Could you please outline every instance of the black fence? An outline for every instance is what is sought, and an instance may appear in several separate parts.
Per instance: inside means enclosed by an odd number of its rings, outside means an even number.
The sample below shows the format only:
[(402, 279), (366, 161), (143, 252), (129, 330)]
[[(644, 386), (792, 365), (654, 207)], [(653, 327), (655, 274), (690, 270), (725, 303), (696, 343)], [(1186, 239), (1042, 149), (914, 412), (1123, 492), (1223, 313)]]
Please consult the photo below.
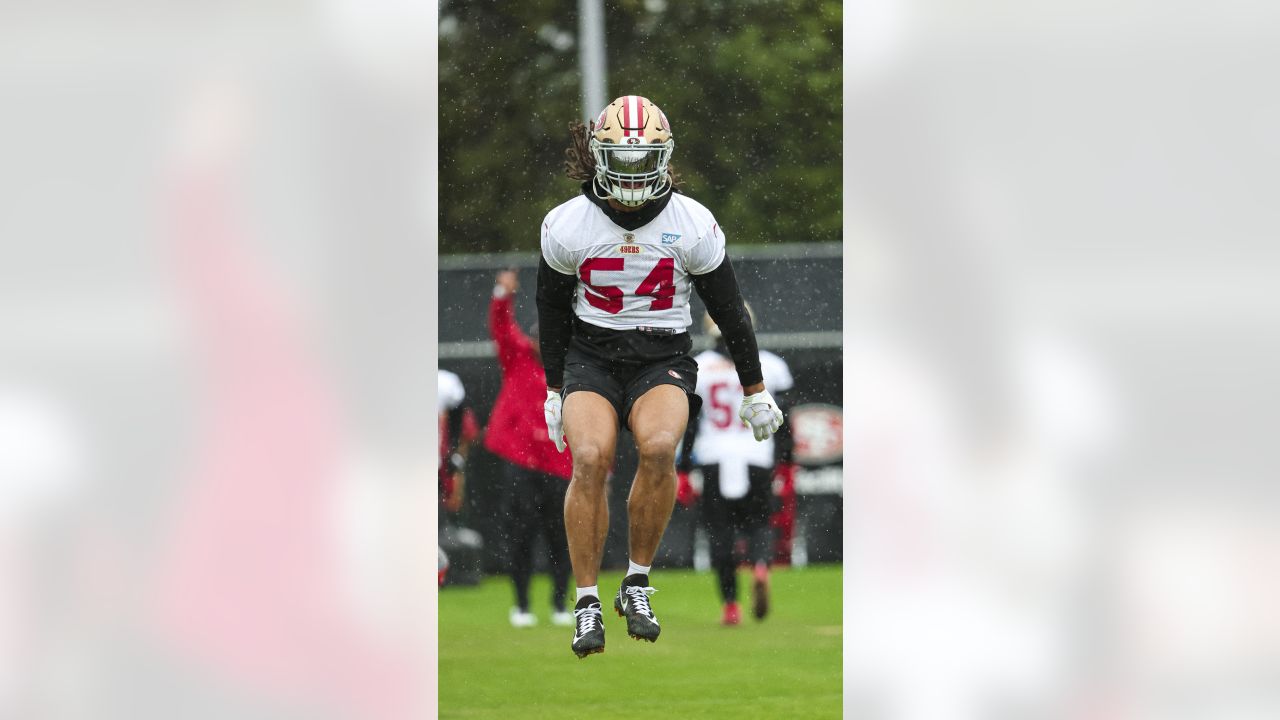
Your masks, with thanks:
[[(838, 243), (730, 250), (743, 293), (757, 316), (757, 333), (761, 347), (780, 355), (790, 365), (796, 384), (790, 395), (793, 404), (842, 405), (842, 259)], [(500, 389), (501, 377), (487, 327), (487, 309), (497, 271), (515, 268), (521, 284), (516, 311), (518, 323), (528, 328), (535, 321), (536, 254), (442, 257), (439, 278), (440, 328), (440, 367), (457, 373), (466, 388), (468, 403), (483, 428)], [(837, 454), (803, 470), (798, 478), (797, 562), (840, 562), (842, 538), (841, 459)], [(487, 573), (505, 572), (507, 551), (503, 530), (507, 497), (511, 496), (500, 461), (483, 449), (482, 438), (473, 446), (467, 468), (467, 486), (463, 510), (448, 521), (476, 530), (483, 539), (482, 570)], [(614, 477), (609, 489), (610, 523), (603, 559), (604, 568), (625, 568), (627, 559), (626, 498), (637, 462), (630, 434), (623, 430)], [(693, 566), (695, 553), (695, 510), (677, 506), (663, 540), (657, 563), (665, 567)], [(695, 333), (704, 309), (694, 293), (693, 303)]]

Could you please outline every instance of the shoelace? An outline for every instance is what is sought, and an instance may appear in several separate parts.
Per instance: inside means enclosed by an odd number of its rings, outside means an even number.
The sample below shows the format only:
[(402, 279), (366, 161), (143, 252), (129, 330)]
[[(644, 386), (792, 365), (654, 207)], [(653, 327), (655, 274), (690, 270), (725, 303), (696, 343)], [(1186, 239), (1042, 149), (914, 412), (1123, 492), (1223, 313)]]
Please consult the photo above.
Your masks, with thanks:
[(599, 605), (592, 605), (583, 608), (574, 610), (574, 614), (577, 620), (577, 633), (579, 638), (592, 630), (600, 620), (602, 613)]
[(647, 596), (657, 592), (657, 589), (652, 587), (628, 586), (624, 588), (624, 590), (636, 610), (645, 615), (652, 615)]

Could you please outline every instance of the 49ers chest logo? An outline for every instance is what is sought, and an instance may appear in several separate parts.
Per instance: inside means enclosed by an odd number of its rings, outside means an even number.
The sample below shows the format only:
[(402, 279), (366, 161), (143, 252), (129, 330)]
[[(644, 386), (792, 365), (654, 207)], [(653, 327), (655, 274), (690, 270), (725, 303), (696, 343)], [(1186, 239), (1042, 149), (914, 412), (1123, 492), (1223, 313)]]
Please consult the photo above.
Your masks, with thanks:
[(623, 240), (625, 244), (619, 247), (619, 252), (623, 254), (640, 254), (641, 250), (639, 246), (632, 244), (635, 240), (635, 234), (628, 232), (623, 235)]

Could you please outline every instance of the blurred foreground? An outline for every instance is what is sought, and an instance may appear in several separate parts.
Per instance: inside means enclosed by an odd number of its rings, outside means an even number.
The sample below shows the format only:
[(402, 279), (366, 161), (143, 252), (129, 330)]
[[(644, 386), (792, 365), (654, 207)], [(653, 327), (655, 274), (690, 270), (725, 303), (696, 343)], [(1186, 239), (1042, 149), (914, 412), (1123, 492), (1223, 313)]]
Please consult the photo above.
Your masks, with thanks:
[(417, 718), (429, 714), (434, 679), (432, 330), (430, 219), (432, 8), (360, 3), (246, 4), (125, 2), (106, 5), (9, 3), (0, 9), (0, 191), (5, 199), (0, 244), (0, 718)]
[(847, 717), (925, 719), (1263, 718), (1280, 716), (1279, 528), (1275, 486), (1280, 314), (1275, 166), (1280, 97), (1262, 92), (1280, 58), (1280, 6), (1258, 2), (952, 4), (866, 0), (847, 5), (845, 90), (847, 475), (845, 703)]

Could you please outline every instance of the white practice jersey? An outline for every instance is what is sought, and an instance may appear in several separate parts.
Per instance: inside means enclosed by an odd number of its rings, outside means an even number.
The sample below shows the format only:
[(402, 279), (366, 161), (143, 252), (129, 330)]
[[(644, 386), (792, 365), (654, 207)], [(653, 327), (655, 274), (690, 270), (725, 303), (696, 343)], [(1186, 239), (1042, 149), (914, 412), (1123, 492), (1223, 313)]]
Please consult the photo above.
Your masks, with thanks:
[[(750, 428), (744, 425), (738, 415), (744, 396), (733, 360), (710, 349), (696, 356), (699, 369), (696, 391), (703, 402), (693, 453), (694, 461), (700, 465), (720, 465), (721, 494), (727, 498), (740, 498), (747, 493), (747, 466), (773, 467), (773, 437), (757, 443)], [(794, 381), (786, 362), (773, 353), (761, 350), (759, 354), (764, 382), (771, 394), (781, 393), (793, 387)]]
[(725, 255), (725, 238), (712, 213), (699, 203), (680, 194), (673, 194), (666, 206), (653, 220), (631, 232), (613, 223), (602, 210), (581, 194), (550, 211), (544, 221), (541, 233), (542, 256), (552, 269), (578, 278), (574, 307), (576, 315), (586, 322), (605, 328), (627, 330), (650, 326), (685, 331), (691, 323), (689, 297), (691, 285), (689, 276), (709, 273), (720, 265)]

